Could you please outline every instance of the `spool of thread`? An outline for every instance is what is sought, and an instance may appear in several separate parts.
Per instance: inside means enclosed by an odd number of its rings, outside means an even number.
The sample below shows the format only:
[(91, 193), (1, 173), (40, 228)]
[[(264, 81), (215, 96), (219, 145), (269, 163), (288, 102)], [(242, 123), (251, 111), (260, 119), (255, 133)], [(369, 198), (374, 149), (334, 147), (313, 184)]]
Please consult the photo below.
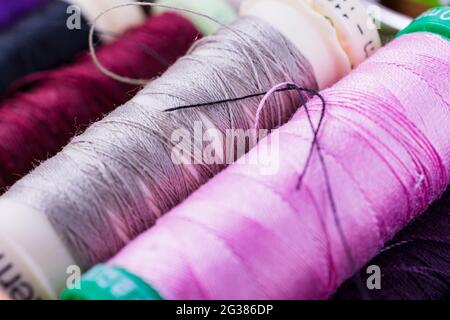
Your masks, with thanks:
[[(122, 84), (102, 74), (86, 54), (72, 65), (48, 72), (36, 73), (22, 79), (10, 90), (9, 95), (0, 105), (0, 119), (7, 124), (0, 129), (0, 149), (3, 153), (0, 157), (0, 192), (4, 190), (31, 170), (37, 161), (42, 161), (55, 154), (78, 132), (84, 130), (87, 126), (129, 99), (137, 92), (138, 86)], [(155, 23), (153, 27), (147, 24), (131, 38), (127, 35), (121, 39), (119, 45), (103, 48), (100, 62), (106, 61), (107, 68), (128, 77), (155, 77), (159, 75), (179, 57), (185, 53), (198, 34), (194, 25), (184, 19), (173, 18), (173, 13), (162, 20), (167, 22)], [(212, 8), (211, 12), (217, 20), (221, 20), (224, 14)], [(173, 19), (174, 26), (165, 31)], [(129, 7), (120, 7), (120, 12)], [(69, 96), (69, 102), (65, 102)]]
[[(88, 44), (88, 24), (91, 19), (114, 3), (122, 3), (128, 0), (116, 0), (112, 1), (106, 0), (95, 1), (79, 0), (73, 0), (72, 3), (77, 4), (78, 11), (70, 4), (63, 1), (50, 1), (39, 9), (0, 34), (0, 69), (2, 73), (0, 80), (0, 97), (4, 96), (7, 89), (18, 79), (34, 72), (52, 69), (71, 61), (75, 55), (86, 49)], [(114, 19), (103, 19), (99, 22), (101, 31), (106, 31), (118, 35), (129, 27), (143, 22), (143, 13), (133, 7), (134, 15), (126, 11), (127, 19), (120, 19), (120, 24)], [(111, 36), (103, 38), (111, 40)]]
[[(328, 19), (302, 2), (260, 0), (248, 2), (244, 11), (249, 15), (239, 20), (231, 27), (225, 27), (217, 34), (199, 41), (187, 56), (181, 59), (160, 78), (152, 82), (132, 100), (89, 128), (84, 134), (74, 139), (61, 153), (44, 163), (10, 189), (1, 199), (0, 232), (0, 250), (41, 297), (53, 297), (64, 286), (67, 266), (77, 264), (84, 269), (113, 255), (132, 239), (152, 225), (157, 218), (176, 205), (217, 172), (254, 145), (253, 139), (239, 154), (233, 154), (235, 144), (220, 144), (218, 150), (231, 155), (226, 161), (215, 163), (197, 162), (197, 154), (187, 153), (194, 162), (181, 165), (172, 162), (171, 150), (179, 142), (172, 140), (172, 135), (178, 128), (198, 139), (195, 123), (202, 125), (200, 136), (207, 129), (252, 131), (260, 98), (256, 97), (242, 102), (226, 102), (206, 108), (192, 108), (195, 104), (263, 92), (280, 81), (291, 81), (309, 88), (325, 87), (346, 73), (361, 55), (357, 52), (347, 55)], [(334, 23), (344, 43), (353, 44), (355, 51), (371, 54), (369, 46), (377, 44), (376, 30), (368, 29), (362, 37), (357, 25), (368, 20), (364, 12), (355, 0), (351, 19), (337, 19)], [(266, 109), (259, 116), (261, 128), (274, 128), (286, 121), (299, 105), (300, 98), (294, 93), (284, 93), (268, 99)], [(312, 37), (318, 40), (303, 50), (305, 39)], [(191, 108), (170, 111), (171, 107), (187, 106)], [(358, 35), (359, 43), (350, 39), (354, 34)], [(193, 143), (201, 148), (204, 142), (197, 140)], [(1, 222), (7, 218), (8, 228)], [(342, 23), (351, 24), (355, 28), (349, 28)], [(52, 252), (53, 258), (49, 259), (47, 252)], [(327, 16), (334, 16), (331, 9)]]
[(15, 22), (20, 18), (35, 10), (40, 6), (47, 2), (49, 0), (17, 0), (13, 1), (7, 0), (1, 0), (0, 3), (1, 10), (0, 11), (0, 29), (4, 29)]
[[(141, 299), (306, 299), (327, 299), (343, 281), (378, 252), (382, 245), (444, 192), (450, 181), (450, 126), (450, 103), (449, 80), (450, 42), (443, 37), (425, 31), (403, 35), (381, 50), (333, 87), (322, 92), (319, 98), (310, 102), (285, 125), (260, 142), (255, 149), (194, 193), (191, 197), (158, 221), (157, 225), (140, 236), (110, 261), (108, 266), (98, 267), (81, 282), (81, 290), (66, 291), (64, 297), (68, 299), (95, 299), (99, 294), (110, 299), (127, 299), (129, 294)], [(262, 174), (264, 166), (276, 170), (270, 175)], [(278, 88), (284, 88), (284, 83), (271, 90), (270, 95)]]

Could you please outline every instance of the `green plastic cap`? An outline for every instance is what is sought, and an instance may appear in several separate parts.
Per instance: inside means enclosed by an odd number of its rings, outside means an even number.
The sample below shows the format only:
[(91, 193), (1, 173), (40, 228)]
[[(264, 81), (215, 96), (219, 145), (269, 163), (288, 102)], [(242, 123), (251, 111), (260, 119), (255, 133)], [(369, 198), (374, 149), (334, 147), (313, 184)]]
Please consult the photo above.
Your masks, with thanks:
[(64, 300), (164, 300), (157, 291), (137, 276), (119, 267), (104, 265), (98, 265), (85, 274), (82, 278), (78, 289), (65, 289), (60, 297)]
[(410, 25), (400, 32), (399, 32), (397, 36), (410, 33), (419, 32), (429, 32), (437, 34), (450, 40), (450, 6), (442, 6), (440, 7), (432, 8), (421, 15), (413, 21)]
[(412, 2), (415, 2), (423, 5), (430, 6), (437, 6), (445, 4), (443, 0), (412, 0)]

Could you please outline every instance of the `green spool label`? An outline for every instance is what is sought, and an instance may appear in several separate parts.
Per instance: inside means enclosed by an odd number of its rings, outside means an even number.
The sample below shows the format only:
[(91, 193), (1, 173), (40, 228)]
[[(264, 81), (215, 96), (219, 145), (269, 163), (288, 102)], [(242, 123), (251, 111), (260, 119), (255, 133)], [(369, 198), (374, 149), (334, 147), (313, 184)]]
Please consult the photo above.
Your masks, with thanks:
[(437, 34), (450, 40), (450, 7), (448, 6), (439, 7), (433, 8), (425, 12), (413, 21), (410, 25), (400, 32), (397, 36), (400, 36), (404, 34), (416, 32), (429, 32)]

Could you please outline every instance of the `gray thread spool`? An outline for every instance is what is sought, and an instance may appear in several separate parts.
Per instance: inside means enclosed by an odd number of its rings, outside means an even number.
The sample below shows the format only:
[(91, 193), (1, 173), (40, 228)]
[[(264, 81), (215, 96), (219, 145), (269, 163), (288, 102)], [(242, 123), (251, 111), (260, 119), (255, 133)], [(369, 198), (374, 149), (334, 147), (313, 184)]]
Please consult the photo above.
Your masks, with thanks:
[[(175, 64), (160, 78), (148, 85), (132, 100), (89, 128), (85, 133), (77, 137), (57, 155), (40, 165), (30, 174), (17, 183), (5, 194), (4, 198), (28, 205), (45, 214), (80, 266), (87, 268), (112, 256), (128, 242), (153, 224), (157, 218), (179, 203), (197, 188), (222, 169), (224, 165), (195, 165), (195, 174), (190, 174), (186, 167), (172, 164), (170, 156), (172, 146), (170, 137), (174, 129), (185, 128), (192, 133), (192, 123), (203, 120), (205, 116), (222, 132), (230, 128), (247, 130), (254, 126), (255, 114), (261, 98), (257, 98), (167, 113), (162, 111), (172, 107), (220, 100), (266, 91), (278, 83), (288, 81), (301, 86), (317, 90), (317, 84), (310, 64), (286, 38), (264, 21), (255, 18), (245, 17), (235, 22), (230, 29), (224, 28), (215, 35), (201, 40), (192, 48), (190, 53)], [(278, 93), (266, 103), (260, 123), (260, 128), (275, 128), (287, 121), (300, 104), (296, 93)]]

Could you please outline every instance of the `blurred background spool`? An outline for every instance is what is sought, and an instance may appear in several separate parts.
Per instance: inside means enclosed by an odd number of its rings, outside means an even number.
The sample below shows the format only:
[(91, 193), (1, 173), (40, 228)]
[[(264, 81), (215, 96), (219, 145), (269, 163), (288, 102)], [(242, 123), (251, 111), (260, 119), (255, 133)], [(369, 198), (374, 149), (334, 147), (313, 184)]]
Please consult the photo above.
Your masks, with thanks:
[[(69, 62), (79, 53), (87, 49), (89, 24), (99, 14), (113, 4), (128, 2), (127, 0), (73, 0), (69, 3), (57, 0), (47, 2), (28, 15), (0, 33), (0, 68), (2, 75), (0, 79), (0, 99), (4, 96), (8, 88), (18, 79), (34, 72), (55, 68)], [(98, 23), (100, 38), (105, 42), (111, 41), (127, 29), (142, 22), (144, 18), (144, 12), (137, 7), (127, 7), (120, 13), (126, 15), (128, 19), (124, 19), (118, 14), (108, 15)]]
[(383, 300), (448, 300), (450, 296), (450, 232), (450, 190), (447, 190), (443, 197), (435, 202), (431, 206), (423, 215), (413, 222), (387, 243), (384, 249), (352, 278), (345, 282), (333, 297), (337, 300), (358, 300), (364, 298), (355, 286), (356, 282), (368, 278), (368, 266), (378, 266), (381, 272), (381, 288), (377, 290), (368, 290), (367, 295), (370, 299)]
[[(111, 11), (96, 21), (96, 26), (101, 38), (105, 42), (112, 41), (129, 28), (137, 26), (143, 22), (145, 18), (144, 11), (138, 6), (126, 6), (119, 9), (120, 10)], [(92, 24), (95, 19), (103, 12), (111, 7), (123, 4), (135, 2), (137, 0), (57, 0), (59, 1), (63, 1), (76, 7), (81, 10), (79, 12)]]
[(2, 301), (6, 300), (10, 300), (8, 296), (1, 290), (0, 291), (0, 300)]
[(397, 11), (408, 15), (412, 17), (416, 17), (431, 7), (445, 4), (444, 2), (437, 0), (381, 0), (381, 3), (386, 6)]
[(14, 23), (19, 19), (48, 2), (50, 0), (13, 0), (15, 1), (7, 0), (0, 0), (0, 31)]
[[(2, 191), (34, 167), (36, 162), (56, 153), (77, 133), (81, 132), (90, 124), (131, 98), (140, 86), (121, 83), (103, 74), (95, 65), (87, 53), (72, 64), (58, 69), (33, 74), (20, 80), (12, 89), (8, 97), (0, 102), (0, 177), (0, 190)], [(178, 58), (183, 55), (198, 36), (198, 31), (186, 18), (171, 13), (156, 17), (150, 17), (144, 24), (127, 32), (123, 37), (99, 50), (99, 59), (108, 68), (124, 76), (143, 78), (150, 78), (158, 76)]]

